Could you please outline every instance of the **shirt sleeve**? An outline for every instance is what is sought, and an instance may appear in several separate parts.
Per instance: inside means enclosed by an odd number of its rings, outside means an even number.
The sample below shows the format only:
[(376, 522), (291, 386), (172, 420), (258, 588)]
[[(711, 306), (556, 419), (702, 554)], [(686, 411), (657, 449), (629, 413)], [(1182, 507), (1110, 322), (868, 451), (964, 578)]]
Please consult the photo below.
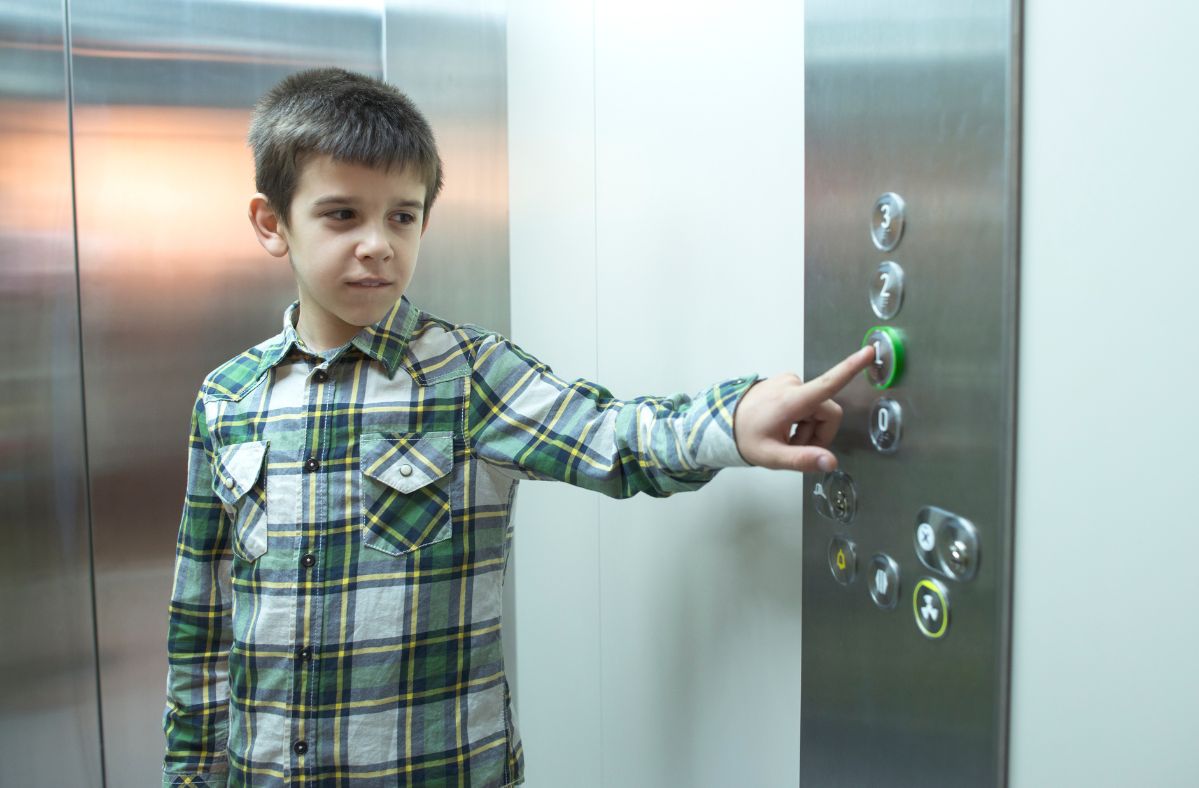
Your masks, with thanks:
[(559, 480), (621, 499), (643, 492), (658, 498), (698, 488), (712, 479), (720, 468), (749, 465), (737, 450), (733, 432), (733, 415), (743, 393), (758, 380), (756, 375), (723, 381), (694, 395), (646, 396), (620, 401), (602, 386), (580, 379), (567, 383), (545, 365), (505, 338), (489, 332), (475, 340), (467, 434), (476, 457), (519, 478)]
[(212, 448), (202, 394), (198, 396), (191, 416), (186, 496), (177, 542), (172, 595), (169, 607), (168, 644), (168, 670), (163, 724), (166, 741), (163, 787), (180, 785), (225, 788), (227, 779), (228, 689), (228, 652), (231, 640), (229, 561), (229, 522), (212, 488)]

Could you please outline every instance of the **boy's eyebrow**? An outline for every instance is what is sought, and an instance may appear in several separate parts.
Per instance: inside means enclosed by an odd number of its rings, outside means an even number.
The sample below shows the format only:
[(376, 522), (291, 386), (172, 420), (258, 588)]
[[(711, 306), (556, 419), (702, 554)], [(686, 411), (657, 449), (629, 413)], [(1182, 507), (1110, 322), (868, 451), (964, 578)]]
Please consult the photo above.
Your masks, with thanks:
[[(338, 195), (327, 195), (319, 198), (312, 203), (313, 207), (318, 207), (322, 205), (333, 203), (344, 204), (354, 204), (358, 202), (356, 198), (348, 196)], [(423, 209), (424, 205), (422, 201), (408, 199), (394, 202), (393, 207)]]

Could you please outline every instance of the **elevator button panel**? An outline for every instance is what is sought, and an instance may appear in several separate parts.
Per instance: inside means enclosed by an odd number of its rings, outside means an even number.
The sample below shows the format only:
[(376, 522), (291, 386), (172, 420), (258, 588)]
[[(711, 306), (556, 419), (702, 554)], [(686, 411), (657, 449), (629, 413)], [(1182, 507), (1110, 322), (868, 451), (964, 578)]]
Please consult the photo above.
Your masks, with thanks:
[(902, 408), (898, 402), (889, 398), (881, 398), (875, 402), (871, 410), (869, 434), (871, 443), (878, 452), (885, 454), (891, 454), (898, 450), (901, 436), (902, 424)]
[(913, 612), (917, 626), (923, 635), (931, 639), (940, 639), (945, 635), (949, 625), (949, 601), (948, 592), (943, 584), (933, 578), (922, 578), (916, 584), (913, 591)]
[(840, 583), (847, 586), (855, 581), (857, 570), (857, 559), (856, 546), (852, 541), (840, 536), (834, 536), (830, 542), (828, 550), (829, 566), (834, 578)]
[(887, 261), (880, 264), (873, 279), (870, 296), (871, 307), (876, 316), (885, 320), (890, 320), (897, 315), (902, 305), (904, 290), (904, 273), (902, 268), (897, 262)]
[(893, 192), (887, 192), (878, 197), (875, 203), (872, 216), (871, 234), (874, 245), (881, 251), (888, 252), (894, 249), (898, 245), (903, 233), (905, 217), (905, 204), (903, 198)]
[(853, 479), (842, 471), (836, 470), (825, 474), (822, 481), (814, 486), (812, 495), (814, 507), (818, 513), (827, 518), (845, 524), (852, 523), (857, 509), (857, 490)]
[(926, 507), (918, 512), (915, 534), (915, 548), (918, 559), (928, 568), (957, 581), (968, 581), (973, 579), (977, 572), (980, 556), (979, 538), (976, 527), (968, 520), (938, 507)]
[(867, 377), (876, 388), (885, 389), (894, 385), (902, 373), (904, 362), (904, 346), (902, 336), (898, 330), (889, 326), (876, 326), (868, 331), (863, 340), (863, 346), (872, 346), (875, 351), (875, 361), (866, 371)]
[(873, 555), (867, 577), (870, 595), (875, 604), (880, 608), (886, 610), (894, 609), (898, 602), (900, 591), (900, 584), (899, 567), (895, 560), (883, 553)]

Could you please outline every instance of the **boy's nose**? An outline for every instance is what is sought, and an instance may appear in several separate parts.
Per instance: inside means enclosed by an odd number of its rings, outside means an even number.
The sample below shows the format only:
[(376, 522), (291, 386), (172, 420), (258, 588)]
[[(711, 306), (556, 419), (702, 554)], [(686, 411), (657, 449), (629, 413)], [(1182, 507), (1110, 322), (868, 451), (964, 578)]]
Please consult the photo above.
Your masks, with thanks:
[(388, 260), (392, 255), (392, 250), (385, 233), (379, 229), (373, 228), (367, 230), (365, 235), (360, 239), (356, 250), (359, 257), (377, 260)]

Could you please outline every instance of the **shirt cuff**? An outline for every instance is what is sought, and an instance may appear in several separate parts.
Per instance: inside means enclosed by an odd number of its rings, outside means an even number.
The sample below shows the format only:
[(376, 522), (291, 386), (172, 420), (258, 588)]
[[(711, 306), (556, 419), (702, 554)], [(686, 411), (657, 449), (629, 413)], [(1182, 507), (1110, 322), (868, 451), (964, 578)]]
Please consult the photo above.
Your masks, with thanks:
[(708, 390), (707, 403), (719, 428), (705, 431), (697, 453), (700, 464), (710, 468), (739, 467), (748, 467), (752, 465), (740, 453), (736, 445), (734, 430), (734, 414), (745, 392), (760, 379), (758, 375), (753, 374), (723, 382), (714, 386)]

